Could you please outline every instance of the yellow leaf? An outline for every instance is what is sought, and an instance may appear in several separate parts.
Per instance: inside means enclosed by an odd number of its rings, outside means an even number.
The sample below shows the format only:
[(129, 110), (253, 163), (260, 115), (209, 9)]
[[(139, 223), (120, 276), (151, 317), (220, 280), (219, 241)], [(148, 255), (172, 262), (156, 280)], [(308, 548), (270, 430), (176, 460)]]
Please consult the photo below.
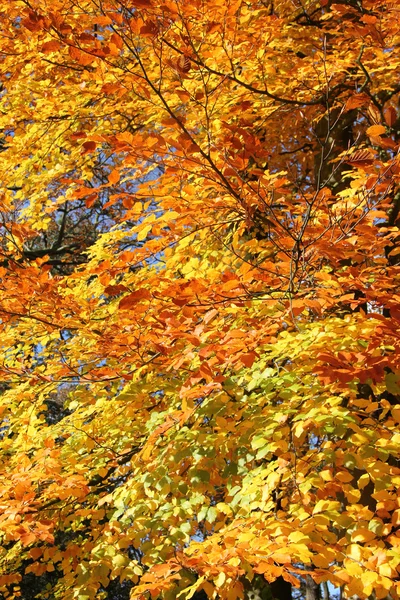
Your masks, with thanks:
[(352, 576), (359, 577), (364, 571), (363, 567), (361, 565), (354, 561), (350, 560), (346, 560), (345, 563), (347, 573)]
[(395, 421), (399, 423), (400, 423), (400, 407), (399, 405), (395, 405), (391, 410), (392, 415)]
[(330, 511), (336, 511), (340, 510), (340, 502), (334, 501), (323, 500), (319, 500), (315, 506), (313, 511), (313, 515), (323, 512)]
[(350, 544), (347, 549), (347, 552), (350, 557), (359, 562), (362, 560), (362, 552), (361, 547), (357, 544)]
[(226, 578), (226, 576), (225, 572), (221, 571), (216, 579), (214, 579), (214, 584), (217, 588), (222, 587), (225, 582)]
[(366, 596), (372, 595), (371, 594), (373, 590), (373, 585), (376, 581), (379, 575), (375, 572), (370, 571), (366, 571), (361, 574), (361, 580), (363, 584), (364, 588), (364, 592)]
[(306, 535), (299, 531), (295, 531), (291, 533), (290, 533), (288, 537), (289, 541), (295, 544), (298, 543), (309, 543), (309, 539)]
[(137, 235), (137, 239), (138, 241), (142, 241), (146, 238), (148, 234), (151, 230), (152, 229), (152, 225), (147, 225), (142, 227)]
[(129, 558), (128, 557), (124, 555), (118, 554), (119, 555), (115, 555), (112, 559), (113, 566), (117, 568), (120, 567), (126, 566), (129, 562)]
[(326, 469), (325, 469), (320, 472), (320, 477), (325, 481), (332, 481), (333, 479), (333, 475), (331, 471)]
[(375, 533), (365, 528), (359, 528), (354, 531), (351, 535), (351, 541), (354, 542), (368, 542), (375, 538)]
[(357, 485), (360, 490), (365, 488), (368, 484), (370, 480), (369, 474), (365, 473), (358, 479)]
[(381, 564), (378, 568), (380, 576), (384, 576), (391, 579), (396, 575), (395, 569), (394, 569), (387, 563), (383, 563), (385, 564)]
[(341, 471), (336, 474), (336, 479), (340, 480), (339, 481), (347, 483), (353, 480), (353, 475), (350, 473), (346, 471)]
[(176, 597), (177, 598), (183, 597), (185, 599), (183, 600), (188, 600), (193, 597), (193, 596), (205, 580), (205, 576), (204, 575), (199, 578), (196, 581), (193, 585), (185, 589), (179, 593)]
[(218, 503), (216, 506), (217, 509), (221, 512), (227, 515), (231, 515), (232, 514), (232, 510), (230, 506), (228, 504), (224, 503)]
[(360, 490), (356, 489), (350, 489), (345, 492), (346, 499), (351, 503), (358, 503), (360, 499), (361, 495), (361, 494)]

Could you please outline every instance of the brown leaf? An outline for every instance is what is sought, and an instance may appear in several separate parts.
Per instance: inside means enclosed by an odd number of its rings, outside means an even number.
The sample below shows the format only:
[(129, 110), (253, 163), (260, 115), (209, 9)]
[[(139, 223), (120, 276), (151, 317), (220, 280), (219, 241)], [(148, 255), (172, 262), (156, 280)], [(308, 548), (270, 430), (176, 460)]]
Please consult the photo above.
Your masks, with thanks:
[(368, 115), (373, 123), (376, 124), (380, 124), (381, 122), (381, 115), (379, 110), (372, 104), (370, 104), (367, 110)]
[(373, 164), (375, 156), (370, 150), (365, 149), (363, 150), (358, 150), (352, 154), (347, 158), (345, 162), (353, 166), (360, 167), (367, 166)]
[(190, 58), (186, 55), (181, 55), (178, 59), (176, 63), (177, 70), (181, 73), (185, 74), (189, 72), (191, 67), (191, 65)]
[(392, 127), (395, 123), (397, 119), (397, 113), (394, 107), (392, 106), (388, 106), (384, 111), (384, 115), (385, 121), (389, 127)]
[(127, 291), (127, 287), (121, 284), (117, 284), (119, 285), (111, 285), (107, 286), (104, 290), (104, 293), (108, 294), (110, 296), (116, 296), (120, 294), (122, 292)]

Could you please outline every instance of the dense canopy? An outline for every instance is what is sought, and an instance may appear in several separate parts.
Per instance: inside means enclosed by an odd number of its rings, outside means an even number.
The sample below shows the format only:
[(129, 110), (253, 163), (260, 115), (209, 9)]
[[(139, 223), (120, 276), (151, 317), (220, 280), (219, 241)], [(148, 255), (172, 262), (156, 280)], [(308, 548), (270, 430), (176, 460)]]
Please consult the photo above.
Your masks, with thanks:
[(400, 595), (400, 85), (400, 1), (392, 0), (13, 0), (0, 8), (0, 374), (0, 596), (6, 600), (51, 600), (244, 599), (256, 588), (262, 597), (283, 600), (305, 594), (309, 600), (332, 596), (397, 600)]

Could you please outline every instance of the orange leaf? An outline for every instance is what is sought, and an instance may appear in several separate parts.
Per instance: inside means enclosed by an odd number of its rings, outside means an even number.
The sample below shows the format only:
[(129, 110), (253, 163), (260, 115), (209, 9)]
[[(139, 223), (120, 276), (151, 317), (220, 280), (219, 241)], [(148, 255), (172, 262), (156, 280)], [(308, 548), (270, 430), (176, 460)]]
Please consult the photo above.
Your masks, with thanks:
[(47, 53), (48, 52), (53, 52), (59, 49), (60, 49), (61, 45), (58, 41), (54, 40), (51, 41), (47, 42), (46, 42), (42, 45), (41, 50), (41, 52)]
[(253, 352), (249, 352), (251, 353), (246, 353), (241, 355), (240, 357), (240, 361), (247, 367), (250, 368), (253, 364), (255, 360), (257, 357), (255, 353)]
[(120, 174), (118, 170), (114, 169), (109, 175), (108, 178), (108, 182), (111, 186), (112, 185), (116, 183), (119, 182), (120, 178)]
[(395, 123), (397, 119), (397, 113), (394, 107), (392, 106), (388, 106), (384, 111), (384, 115), (385, 121), (389, 127), (392, 127)]
[(362, 93), (359, 94), (355, 94), (350, 97), (346, 102), (345, 107), (345, 112), (367, 105), (370, 101), (369, 95)]
[(94, 205), (97, 199), (98, 195), (97, 193), (93, 193), (91, 194), (85, 198), (85, 203), (87, 208), (89, 208)]
[(94, 61), (96, 57), (86, 52), (84, 52), (74, 46), (70, 46), (69, 49), (69, 54), (71, 58), (83, 66), (85, 66), (89, 65)]
[(150, 300), (152, 296), (148, 290), (142, 288), (122, 298), (119, 304), (119, 308), (122, 310), (126, 310), (131, 308), (133, 306), (138, 302), (143, 299)]
[(282, 552), (274, 552), (271, 556), (272, 559), (276, 562), (282, 564), (291, 564), (292, 559), (290, 555)]
[(103, 15), (101, 15), (93, 19), (93, 23), (103, 26), (106, 26), (112, 24), (112, 20), (110, 17)]
[(290, 307), (291, 311), (295, 317), (302, 313), (305, 309), (305, 304), (304, 300), (292, 300)]
[(370, 126), (366, 131), (369, 137), (370, 136), (375, 136), (380, 135), (386, 132), (386, 128), (382, 125), (372, 125), (374, 126)]
[(43, 549), (38, 547), (37, 547), (30, 549), (29, 554), (29, 555), (32, 559), (37, 560), (43, 553)]

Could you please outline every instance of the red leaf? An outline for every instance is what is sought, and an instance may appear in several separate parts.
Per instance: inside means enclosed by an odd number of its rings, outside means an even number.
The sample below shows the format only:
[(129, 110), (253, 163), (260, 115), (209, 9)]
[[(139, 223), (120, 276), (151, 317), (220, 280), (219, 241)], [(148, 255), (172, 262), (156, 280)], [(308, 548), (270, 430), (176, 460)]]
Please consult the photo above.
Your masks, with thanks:
[(102, 86), (101, 90), (104, 94), (109, 95), (110, 95), (120, 90), (121, 90), (121, 88), (120, 84), (112, 83), (107, 83)]
[(141, 300), (145, 299), (147, 300), (151, 299), (151, 293), (147, 290), (142, 288), (122, 298), (119, 304), (119, 309), (124, 310), (130, 309), (134, 305)]
[(86, 207), (89, 208), (92, 206), (93, 206), (97, 199), (98, 195), (97, 193), (93, 193), (89, 195), (85, 200)]
[(28, 18), (23, 20), (22, 23), (28, 30), (33, 31), (39, 31), (44, 28), (45, 24), (44, 17), (38, 13), (34, 12), (35, 11), (30, 11), (28, 17)]
[(84, 149), (84, 154), (92, 152), (96, 149), (97, 146), (95, 142), (91, 141), (87, 141), (82, 144), (82, 146)]
[(152, 3), (151, 0), (131, 0), (131, 5), (137, 8), (147, 8), (151, 7)]
[(111, 285), (107, 286), (104, 290), (104, 293), (108, 294), (110, 296), (116, 296), (120, 294), (122, 292), (127, 291), (127, 289), (124, 285), (120, 284), (118, 285)]
[(47, 53), (48, 52), (53, 52), (59, 49), (60, 49), (61, 45), (58, 41), (52, 40), (54, 41), (50, 41), (43, 44), (41, 48), (41, 52)]
[(158, 34), (159, 28), (157, 24), (155, 22), (151, 21), (147, 21), (140, 29), (140, 35), (152, 37)]

